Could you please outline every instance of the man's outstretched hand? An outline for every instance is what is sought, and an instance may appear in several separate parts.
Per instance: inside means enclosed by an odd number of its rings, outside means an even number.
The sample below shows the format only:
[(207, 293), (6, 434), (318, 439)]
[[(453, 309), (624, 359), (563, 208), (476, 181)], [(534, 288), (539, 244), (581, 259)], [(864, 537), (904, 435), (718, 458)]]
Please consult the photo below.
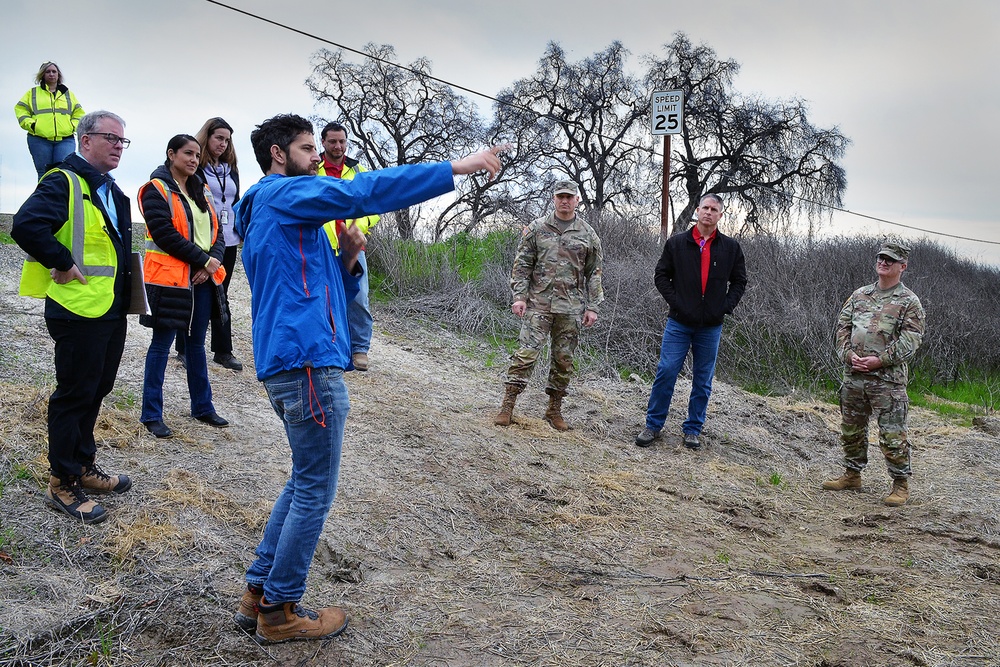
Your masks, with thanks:
[(500, 170), (501, 165), (498, 155), (511, 150), (512, 146), (508, 144), (501, 144), (451, 162), (453, 175), (466, 175), (485, 170), (487, 172), (491, 181)]

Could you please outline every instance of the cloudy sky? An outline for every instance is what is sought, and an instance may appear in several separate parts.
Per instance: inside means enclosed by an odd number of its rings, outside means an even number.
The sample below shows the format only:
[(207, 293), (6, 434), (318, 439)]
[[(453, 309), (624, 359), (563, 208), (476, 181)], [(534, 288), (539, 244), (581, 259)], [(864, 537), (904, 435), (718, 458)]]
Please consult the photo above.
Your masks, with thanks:
[[(844, 206), (852, 211), (966, 239), (932, 237), (968, 256), (1000, 266), (1000, 214), (992, 199), (998, 174), (1000, 87), (996, 70), (1000, 57), (1000, 4), (994, 0), (841, 0), (704, 1), (697, 3), (669, 0), (569, 1), (377, 0), (343, 3), (326, 0), (224, 0), (226, 4), (357, 49), (369, 42), (392, 44), (402, 62), (428, 56), (435, 75), (489, 95), (533, 72), (548, 41), (559, 41), (572, 60), (583, 59), (618, 39), (635, 55), (659, 52), (677, 30), (742, 64), (736, 88), (773, 98), (801, 97), (809, 101), (811, 121), (822, 127), (836, 126), (853, 141), (844, 162), (849, 181)], [(8, 121), (0, 124), (0, 211), (13, 212), (30, 193), (35, 177), (23, 134), (12, 113), (42, 61), (55, 60), (86, 110), (105, 108), (124, 116), (132, 144), (114, 175), (131, 196), (161, 161), (167, 139), (178, 132), (195, 133), (205, 119), (219, 114), (235, 126), (241, 169), (247, 185), (259, 176), (247, 138), (254, 125), (274, 113), (320, 114), (304, 86), (311, 54), (327, 44), (246, 16), (206, 0), (179, 0), (166, 4), (131, 0), (45, 1), (5, 0), (0, 40), (5, 49), (0, 88), (8, 101)], [(912, 238), (922, 233), (838, 213), (831, 228), (839, 232), (897, 233)]]

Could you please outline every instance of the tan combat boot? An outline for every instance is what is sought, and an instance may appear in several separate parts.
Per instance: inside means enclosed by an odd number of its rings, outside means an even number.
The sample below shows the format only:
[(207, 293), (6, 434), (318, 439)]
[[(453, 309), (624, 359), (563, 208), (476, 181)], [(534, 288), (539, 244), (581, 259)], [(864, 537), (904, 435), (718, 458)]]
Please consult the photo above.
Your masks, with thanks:
[(524, 388), (521, 386), (509, 383), (505, 383), (505, 393), (500, 410), (494, 420), (494, 424), (500, 426), (509, 426), (511, 423), (513, 410), (518, 396)]
[(861, 472), (851, 469), (846, 469), (844, 474), (840, 477), (832, 480), (822, 482), (822, 488), (826, 490), (832, 490), (836, 491), (847, 490), (857, 490), (862, 488)]
[(95, 461), (87, 465), (83, 474), (80, 479), (81, 486), (86, 490), (95, 493), (106, 493), (123, 494), (132, 487), (132, 480), (125, 474), (111, 475), (104, 471)]
[(906, 477), (894, 478), (890, 494), (883, 499), (883, 503), (888, 506), (896, 507), (904, 505), (908, 500), (909, 495), (908, 484), (908, 480)]
[(549, 394), (549, 404), (545, 414), (545, 419), (553, 428), (559, 431), (568, 431), (570, 428), (561, 415), (561, 406), (562, 400), (565, 395), (565, 391), (559, 391), (547, 388), (545, 393)]
[(348, 618), (342, 609), (335, 607), (322, 608), (318, 610), (306, 609), (297, 602), (288, 602), (269, 605), (262, 597), (259, 602), (255, 639), (262, 644), (273, 644), (293, 640), (307, 640), (324, 639), (337, 636), (345, 630), (348, 624)]
[(107, 518), (108, 514), (102, 506), (89, 498), (84, 491), (78, 477), (68, 477), (62, 480), (54, 476), (50, 476), (49, 484), (46, 492), (45, 501), (54, 508), (85, 524), (99, 523)]

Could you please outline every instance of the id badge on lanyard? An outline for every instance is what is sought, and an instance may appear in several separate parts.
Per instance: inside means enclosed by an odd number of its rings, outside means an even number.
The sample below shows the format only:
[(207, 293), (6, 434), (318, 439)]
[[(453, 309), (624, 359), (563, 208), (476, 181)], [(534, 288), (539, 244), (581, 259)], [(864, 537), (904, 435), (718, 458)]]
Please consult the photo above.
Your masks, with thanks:
[(229, 216), (228, 209), (223, 209), (219, 217), (220, 226), (224, 226), (228, 224), (228, 218)]

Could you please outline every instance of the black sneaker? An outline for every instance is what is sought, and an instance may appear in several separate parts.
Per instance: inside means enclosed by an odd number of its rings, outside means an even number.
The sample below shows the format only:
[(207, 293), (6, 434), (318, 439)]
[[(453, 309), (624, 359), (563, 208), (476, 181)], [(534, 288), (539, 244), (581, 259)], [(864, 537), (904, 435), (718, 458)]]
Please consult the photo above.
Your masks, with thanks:
[(230, 353), (217, 353), (214, 357), (214, 362), (228, 369), (239, 372), (243, 370), (243, 364)]
[(165, 425), (163, 421), (153, 421), (149, 422), (144, 422), (144, 425), (151, 434), (158, 438), (170, 438), (173, 434), (171, 429)]
[(698, 435), (691, 433), (685, 433), (683, 437), (683, 443), (686, 448), (693, 450), (699, 450), (701, 447), (701, 443)]

